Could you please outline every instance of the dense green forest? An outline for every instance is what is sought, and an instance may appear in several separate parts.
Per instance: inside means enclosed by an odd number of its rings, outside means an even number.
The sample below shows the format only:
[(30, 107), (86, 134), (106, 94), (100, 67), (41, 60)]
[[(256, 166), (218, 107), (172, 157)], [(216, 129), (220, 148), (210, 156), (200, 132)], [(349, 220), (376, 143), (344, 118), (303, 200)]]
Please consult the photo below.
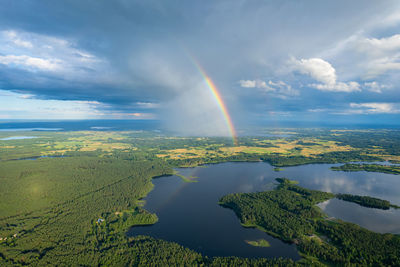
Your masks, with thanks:
[(342, 200), (356, 203), (362, 206), (387, 210), (391, 208), (391, 207), (396, 208), (400, 208), (400, 207), (397, 206), (390, 203), (389, 201), (376, 198), (367, 196), (362, 196), (347, 194), (337, 194), (336, 197), (337, 198)]
[(394, 174), (399, 175), (400, 173), (400, 166), (392, 165), (369, 164), (344, 164), (344, 165), (336, 167), (331, 167), (332, 170), (339, 171), (361, 171), (374, 172), (378, 172), (390, 174)]
[[(133, 162), (111, 159), (82, 157), (76, 158), (42, 159), (35, 161), (26, 161), (17, 168), (15, 161), (2, 163), (1, 174), (6, 186), (1, 189), (2, 200), (0, 226), (2, 241), (0, 241), (0, 258), (6, 264), (51, 264), (69, 265), (76, 264), (91, 265), (101, 262), (106, 255), (111, 252), (107, 257), (113, 257), (112, 247), (121, 249), (128, 246), (125, 236), (125, 231), (134, 224), (149, 221), (154, 222), (154, 216), (150, 216), (145, 212), (140, 212), (138, 200), (146, 195), (152, 188), (151, 177), (166, 174), (173, 173), (171, 169), (161, 161), (141, 161)], [(103, 225), (110, 233), (105, 235), (102, 229)], [(12, 186), (12, 181), (18, 182), (16, 186)], [(105, 221), (97, 223), (99, 217)], [(116, 218), (120, 212), (123, 216)]]
[[(226, 196), (221, 203), (235, 210), (246, 226), (255, 226), (288, 242), (296, 242), (305, 257), (296, 263), (289, 259), (246, 259), (233, 257), (209, 258), (174, 243), (147, 237), (128, 238), (124, 233), (134, 225), (154, 224), (158, 216), (143, 209), (141, 200), (153, 188), (152, 177), (174, 174), (173, 168), (231, 161), (266, 161), (276, 166), (287, 166), (312, 163), (332, 163), (357, 161), (400, 160), (398, 149), (400, 136), (398, 131), (339, 132), (328, 130), (291, 129), (286, 137), (272, 136), (240, 137), (238, 146), (234, 146), (229, 138), (167, 136), (159, 133), (149, 132), (0, 132), (0, 266), (31, 265), (37, 266), (52, 265), (70, 266), (117, 265), (145, 266), (157, 263), (161, 265), (236, 266), (282, 266), (323, 262), (370, 264), (398, 264), (398, 236), (376, 234), (351, 224), (323, 220), (323, 215), (314, 204), (335, 196), (331, 194), (302, 188), (283, 178), (277, 190), (246, 195), (240, 194)], [(22, 135), (37, 137), (32, 139), (2, 140), (9, 137)], [(377, 245), (377, 254), (371, 257), (369, 244)], [(354, 248), (349, 244), (360, 242), (360, 249)], [(368, 141), (371, 134), (379, 141)], [(385, 248), (388, 252), (386, 256), (381, 253)]]
[(300, 252), (307, 260), (317, 259), (322, 263), (338, 265), (347, 265), (351, 264), (362, 265), (396, 266), (400, 265), (400, 236), (391, 234), (380, 234), (369, 231), (356, 225), (338, 220), (326, 220), (320, 210), (316, 208), (315, 204), (334, 197), (334, 194), (301, 188), (289, 180), (282, 178), (276, 180), (280, 183), (276, 190), (256, 193), (237, 193), (221, 197), (220, 204), (235, 211), (244, 226), (256, 227), (285, 241), (296, 243)]
[(353, 161), (378, 161), (382, 160), (380, 157), (367, 155), (362, 155), (358, 152), (354, 151), (347, 152), (332, 152), (321, 154), (316, 157), (294, 156), (269, 155), (262, 156), (261, 159), (269, 163), (274, 166), (282, 167), (289, 166), (295, 166), (307, 164), (332, 163), (337, 163)]

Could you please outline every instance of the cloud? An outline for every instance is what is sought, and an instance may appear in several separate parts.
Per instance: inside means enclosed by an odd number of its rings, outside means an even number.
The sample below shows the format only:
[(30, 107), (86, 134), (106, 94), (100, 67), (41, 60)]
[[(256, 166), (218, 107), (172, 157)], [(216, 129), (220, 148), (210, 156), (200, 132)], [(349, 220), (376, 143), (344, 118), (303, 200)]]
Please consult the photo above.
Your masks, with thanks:
[(1, 90), (0, 91), (0, 99), (1, 103), (0, 108), (0, 117), (7, 117), (15, 119), (44, 119), (42, 118), (51, 119), (92, 119), (101, 118), (105, 116), (104, 108), (104, 104), (94, 101), (73, 101), (51, 100), (35, 99), (27, 95)]
[(285, 99), (288, 97), (293, 96), (299, 96), (300, 93), (299, 90), (293, 89), (292, 86), (282, 81), (272, 82), (274, 81), (269, 80), (268, 83), (268, 89), (271, 91), (273, 91), (277, 93), (274, 95), (280, 98)]
[(159, 103), (145, 102), (136, 102), (136, 105), (140, 108), (146, 109), (150, 109), (159, 108), (160, 106), (160, 104)]
[(342, 108), (339, 112), (337, 108), (314, 108), (308, 109), (308, 112), (317, 113), (327, 113), (337, 115), (351, 115), (374, 114), (400, 114), (400, 104), (398, 103), (377, 102), (357, 103), (352, 102), (347, 105), (351, 108)]
[(376, 114), (381, 113), (392, 114), (396, 114), (400, 113), (399, 104), (395, 103), (378, 103), (372, 102), (370, 103), (350, 103), (350, 107), (354, 110), (350, 110), (349, 113), (356, 114)]
[(62, 64), (61, 60), (55, 59), (46, 59), (22, 55), (18, 56), (14, 55), (1, 56), (0, 54), (0, 64), (1, 64), (18, 67), (23, 67), (23, 68), (27, 67), (30, 69), (34, 70), (36, 69), (48, 71), (53, 71), (60, 70), (61, 68), (61, 64)]
[(374, 57), (387, 56), (388, 51), (389, 52), (398, 51), (400, 48), (400, 34), (396, 34), (391, 36), (385, 38), (385, 37), (378, 39), (380, 38), (362, 38), (358, 40), (356, 45), (358, 49), (359, 52), (362, 52)]
[(106, 114), (105, 114), (107, 118), (112, 119), (121, 119), (128, 120), (126, 119), (142, 120), (157, 119), (157, 116), (153, 113), (143, 113), (137, 112), (133, 113), (121, 112), (110, 112)]
[(375, 81), (371, 82), (368, 82), (364, 83), (364, 87), (368, 90), (372, 92), (378, 93), (382, 93), (382, 89), (384, 89), (391, 88), (392, 86), (381, 84)]
[(393, 72), (393, 74), (400, 69), (400, 34), (395, 34), (380, 38), (368, 37), (367, 38), (363, 32), (358, 32), (337, 43), (337, 45), (333, 48), (325, 52), (325, 57), (334, 58), (341, 66), (347, 76), (352, 76), (364, 80), (371, 80), (388, 73)]
[(396, 34), (388, 37), (378, 38), (360, 38), (355, 41), (355, 50), (359, 53), (364, 54), (366, 61), (365, 65), (366, 71), (365, 78), (374, 78), (387, 72), (392, 71), (400, 70), (400, 34)]
[(0, 64), (3, 64), (12, 70), (16, 68), (28, 71), (35, 71), (50, 72), (53, 76), (67, 80), (88, 80), (88, 77), (93, 77), (94, 70), (102, 70), (106, 65), (104, 61), (90, 53), (84, 50), (77, 48), (73, 42), (57, 37), (30, 32), (13, 30), (0, 31)]
[(367, 72), (365, 76), (366, 79), (374, 78), (385, 73), (389, 71), (393, 71), (400, 70), (400, 62), (396, 62), (400, 59), (400, 54), (396, 54), (398, 55), (393, 55), (393, 57), (385, 57), (376, 59), (369, 62), (367, 66)]
[(4, 90), (0, 90), (0, 117), (18, 119), (102, 119), (133, 119), (137, 120), (144, 119), (157, 119), (156, 115), (150, 112), (131, 112), (124, 110), (119, 110), (118, 108), (96, 101), (72, 100), (54, 100), (38, 99), (31, 95), (27, 95)]
[(320, 82), (330, 86), (335, 86), (337, 77), (335, 69), (333, 68), (331, 64), (319, 58), (312, 58), (308, 59), (304, 59), (298, 60), (293, 59), (293, 63), (295, 64), (295, 68), (303, 74), (310, 75), (314, 79)]
[(18, 37), (18, 34), (14, 31), (3, 31), (3, 35), (7, 38), (14, 44), (21, 47), (28, 48), (33, 48), (33, 44), (30, 41), (24, 40)]
[(357, 82), (352, 81), (347, 83), (343, 82), (337, 82), (337, 77), (335, 68), (328, 62), (320, 58), (313, 58), (297, 60), (293, 58), (289, 61), (292, 65), (293, 70), (296, 70), (303, 74), (308, 75), (315, 80), (321, 83), (317, 84), (314, 83), (309, 85), (314, 88), (322, 91), (343, 92), (348, 92), (361, 91), (360, 86)]
[(255, 80), (240, 80), (239, 82), (241, 87), (248, 88), (253, 88), (257, 87), (257, 81)]
[(282, 81), (278, 81), (274, 82), (270, 80), (267, 82), (258, 79), (256, 80), (240, 80), (239, 83), (241, 87), (248, 88), (255, 88), (262, 89), (263, 92), (272, 94), (274, 96), (282, 99), (286, 99), (288, 97), (293, 96), (297, 96), (299, 95), (299, 91), (295, 89), (292, 88), (292, 86)]
[(19, 39), (15, 39), (14, 42), (17, 46), (19, 46), (27, 48), (33, 48), (33, 47), (32, 43), (28, 41), (24, 41)]
[(272, 90), (267, 84), (266, 82), (258, 79), (256, 80), (240, 80), (239, 83), (241, 87), (248, 88), (262, 88)]
[(338, 82), (334, 84), (310, 84), (310, 86), (319, 90), (324, 91), (343, 92), (348, 92), (361, 91), (359, 83), (353, 81), (351, 82), (346, 83), (342, 82)]
[[(0, 64), (0, 88), (32, 95), (32, 98), (68, 100), (91, 100), (110, 105), (104, 112), (127, 113), (131, 114), (153, 112), (162, 120), (172, 120), (171, 125), (181, 124), (182, 131), (186, 131), (184, 120), (193, 128), (193, 134), (201, 127), (220, 130), (225, 121), (214, 120), (212, 112), (218, 112), (210, 103), (210, 98), (197, 96), (208, 88), (196, 89), (201, 76), (192, 61), (193, 56), (216, 84), (230, 112), (247, 119), (254, 114), (265, 114), (265, 110), (300, 112), (317, 107), (336, 109), (347, 107), (350, 102), (400, 102), (398, 92), (364, 84), (375, 82), (379, 84), (397, 85), (398, 81), (396, 37), (389, 38), (397, 33), (400, 7), (395, 0), (384, 5), (374, 2), (338, 0), (331, 4), (308, 3), (300, 5), (258, 1), (204, 1), (200, 3), (174, 2), (170, 3), (116, 0), (112, 2), (71, 0), (66, 3), (37, 1), (27, 7), (25, 2), (15, 0), (13, 5), (0, 6), (0, 57), (16, 56), (14, 63)], [(287, 72), (286, 67), (288, 55), (304, 60), (294, 72)], [(344, 49), (338, 49), (328, 55), (323, 53), (350, 36), (356, 36), (343, 44)], [(364, 91), (352, 95), (317, 93), (314, 89), (325, 91)], [(59, 63), (58, 69), (45, 68), (47, 63)], [(195, 123), (203, 112), (208, 114), (202, 123)], [(237, 88), (237, 77), (244, 77), (240, 85), (249, 89)], [(368, 78), (369, 72), (372, 76), (381, 72), (385, 77)], [(44, 61), (27, 63), (28, 58), (40, 59)], [(372, 94), (366, 90), (380, 90), (382, 94)], [(382, 20), (387, 22), (385, 27), (376, 27)], [(207, 126), (207, 119), (212, 119), (212, 126)], [(373, 53), (374, 49), (384, 52)], [(200, 107), (198, 112), (191, 111)]]

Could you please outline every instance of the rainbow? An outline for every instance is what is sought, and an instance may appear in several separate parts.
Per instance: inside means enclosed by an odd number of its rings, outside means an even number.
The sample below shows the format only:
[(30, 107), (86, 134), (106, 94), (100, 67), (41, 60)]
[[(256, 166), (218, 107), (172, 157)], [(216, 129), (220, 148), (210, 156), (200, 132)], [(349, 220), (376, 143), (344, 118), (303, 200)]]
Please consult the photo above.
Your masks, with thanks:
[(216, 86), (198, 62), (192, 57), (191, 57), (194, 64), (203, 78), (212, 95), (220, 110), (223, 116), (228, 129), (231, 136), (233, 140), (233, 144), (236, 146), (238, 145), (237, 136), (236, 132), (227, 108)]

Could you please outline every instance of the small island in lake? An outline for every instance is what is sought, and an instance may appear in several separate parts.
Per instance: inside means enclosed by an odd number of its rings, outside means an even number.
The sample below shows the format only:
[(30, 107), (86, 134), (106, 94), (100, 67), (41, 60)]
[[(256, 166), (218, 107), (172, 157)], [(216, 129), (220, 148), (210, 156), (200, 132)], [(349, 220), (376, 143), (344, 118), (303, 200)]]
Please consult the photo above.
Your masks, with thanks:
[(249, 240), (245, 240), (246, 243), (253, 246), (260, 247), (270, 247), (270, 244), (267, 240), (263, 239), (258, 239), (260, 240), (251, 241)]
[(347, 194), (338, 194), (337, 193), (336, 198), (346, 201), (355, 203), (365, 207), (387, 210), (391, 208), (400, 208), (399, 206), (391, 204), (389, 201), (376, 198), (367, 196), (362, 196)]

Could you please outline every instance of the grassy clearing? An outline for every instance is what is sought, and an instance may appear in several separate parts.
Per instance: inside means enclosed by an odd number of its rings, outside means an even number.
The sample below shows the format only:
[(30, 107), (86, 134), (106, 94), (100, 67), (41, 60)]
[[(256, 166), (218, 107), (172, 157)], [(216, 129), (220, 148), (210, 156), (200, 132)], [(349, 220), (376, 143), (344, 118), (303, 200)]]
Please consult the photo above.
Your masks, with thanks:
[(180, 178), (185, 182), (199, 182), (196, 180), (195, 179), (199, 178), (194, 176), (189, 176), (187, 177), (181, 174), (176, 171), (174, 171), (174, 175), (179, 177)]
[(248, 240), (245, 240), (246, 243), (253, 246), (260, 247), (269, 247), (271, 246), (269, 242), (267, 240), (263, 239), (259, 239), (259, 240), (252, 241)]

